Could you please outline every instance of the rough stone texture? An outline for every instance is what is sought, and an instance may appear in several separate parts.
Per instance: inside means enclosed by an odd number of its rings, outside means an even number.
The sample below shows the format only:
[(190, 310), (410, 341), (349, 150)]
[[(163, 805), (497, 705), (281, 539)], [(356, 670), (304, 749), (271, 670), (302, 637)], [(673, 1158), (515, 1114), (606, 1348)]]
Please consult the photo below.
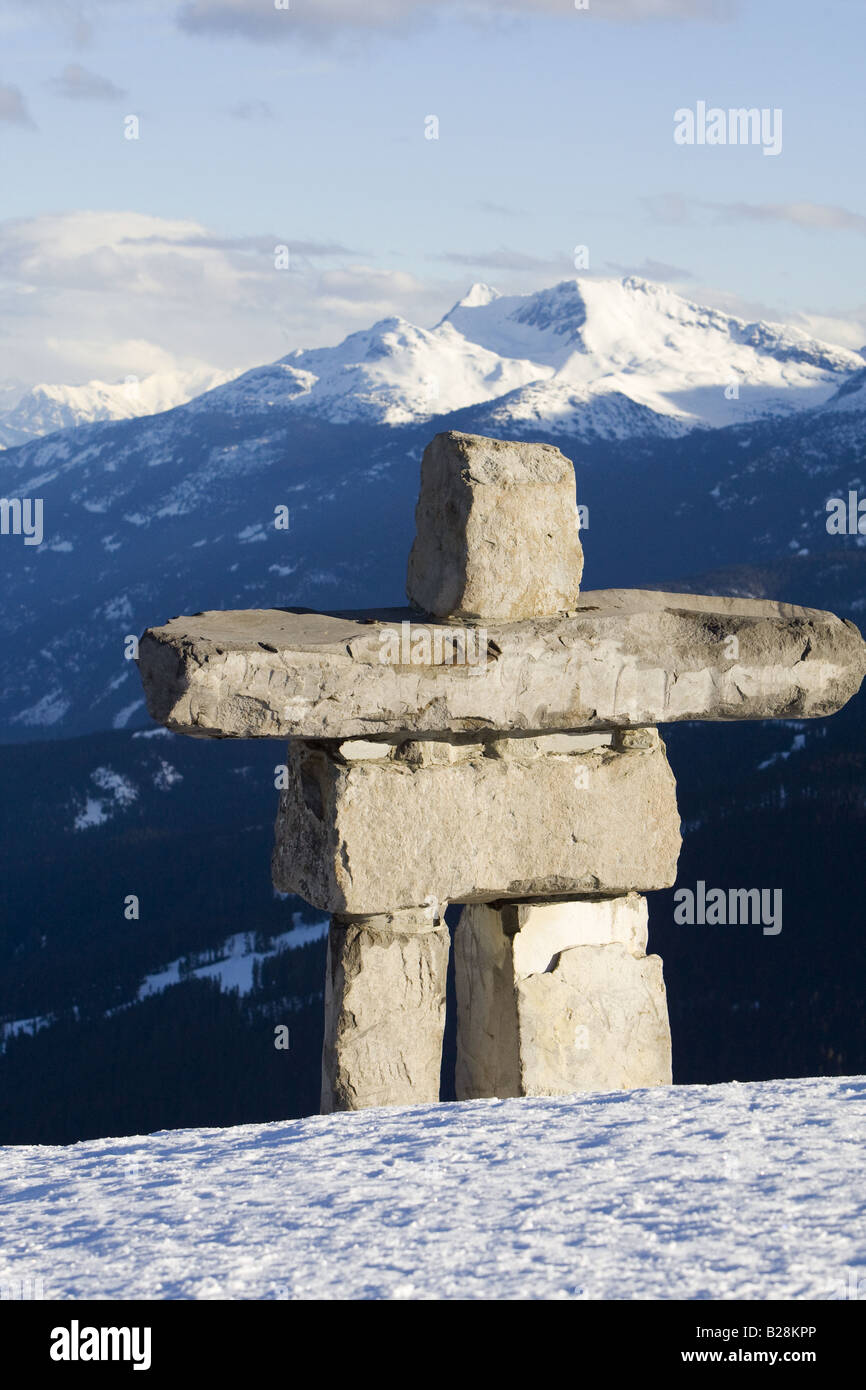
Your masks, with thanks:
[(458, 1010), (457, 1099), (557, 1094), (671, 1084), (671, 1045), (660, 957), (645, 955), (647, 914), (645, 900), (632, 893), (626, 898), (538, 905), (507, 904), (497, 908), (477, 904), (464, 908), (455, 936), (455, 974)]
[(320, 910), (344, 913), (377, 913), (416, 905), (605, 893), (613, 895), (672, 886), (681, 842), (674, 779), (656, 731), (647, 731), (651, 746), (620, 752), (606, 745), (575, 754), (538, 753), (532, 740), (500, 740), (489, 754), (475, 747), (457, 763), (396, 760), (340, 762), (325, 748), (294, 741), (289, 747), (287, 787), (281, 792), (272, 868), (276, 888), (298, 894)]
[(637, 960), (621, 943), (602, 946), (581, 946), (561, 952), (552, 971), (532, 976), (518, 983), (517, 998), (523, 1095), (554, 1095), (566, 1092), (618, 1090), (672, 1084), (671, 1043), (661, 957), (650, 955)]
[(334, 917), (334, 921), (344, 928), (351, 926), (365, 929), (382, 934), (387, 932), (403, 935), (415, 935), (440, 929), (443, 925), (441, 913), (437, 904), (432, 902), (415, 908), (370, 914), (341, 914)]
[(406, 609), (380, 613), (377, 619), (271, 610), (214, 612), (176, 619), (144, 634), (140, 644), (139, 666), (151, 715), (171, 729), (198, 736), (346, 738), (466, 733), (579, 731), (701, 719), (722, 720), (812, 717), (834, 713), (857, 691), (866, 672), (866, 647), (856, 626), (829, 613), (768, 601), (622, 590), (582, 593), (572, 614), (488, 628), (487, 661), (478, 665), (420, 665), (383, 662), (381, 632), (395, 632), (410, 615)]
[(549, 444), (508, 442), (456, 432), (438, 434), (426, 449), (422, 460), (420, 493), (416, 509), (416, 536), (408, 564), (407, 595), (411, 603), (435, 617), (507, 622), (557, 613), (573, 606), (578, 597), (583, 567), (573, 465), (559, 450)]
[(446, 926), (432, 926), (427, 930), (397, 930), (393, 915), (382, 923), (332, 920), (329, 935), (325, 993), (325, 1028), (322, 1071), (321, 1113), (378, 1106), (428, 1103), (439, 1101), (449, 936)]
[(367, 740), (354, 738), (339, 742), (329, 742), (325, 745), (335, 758), (347, 762), (389, 760), (427, 766), (448, 765), (481, 755), (530, 758), (550, 753), (572, 753), (588, 751), (595, 748), (615, 746), (621, 734), (628, 734), (633, 740), (628, 747), (651, 747), (657, 737), (657, 730), (638, 730), (536, 735), (510, 734), (481, 738), (472, 735), (460, 734), (428, 740), (395, 737)]
[(648, 911), (646, 899), (637, 892), (620, 897), (570, 900), (556, 902), (507, 904), (499, 910), (504, 927), (512, 942), (515, 972), (519, 978), (550, 970), (559, 951), (576, 946), (621, 943), (636, 957), (645, 956), (648, 936)]

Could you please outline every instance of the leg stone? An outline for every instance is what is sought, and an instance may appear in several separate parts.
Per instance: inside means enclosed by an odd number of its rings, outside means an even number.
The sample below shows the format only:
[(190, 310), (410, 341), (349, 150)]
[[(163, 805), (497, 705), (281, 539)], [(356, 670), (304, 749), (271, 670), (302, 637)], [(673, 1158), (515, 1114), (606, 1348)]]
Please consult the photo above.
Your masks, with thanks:
[(646, 955), (647, 901), (632, 892), (625, 897), (540, 904), (471, 905), (464, 908), (454, 941), (458, 1013), (457, 1098), (504, 1097), (614, 1090), (671, 1084), (671, 1046), (661, 959)]
[(334, 917), (330, 926), (325, 993), (325, 1031), (323, 1053), (321, 1113), (389, 1105), (410, 1105), (438, 1101), (450, 933), (431, 908), (360, 918)]

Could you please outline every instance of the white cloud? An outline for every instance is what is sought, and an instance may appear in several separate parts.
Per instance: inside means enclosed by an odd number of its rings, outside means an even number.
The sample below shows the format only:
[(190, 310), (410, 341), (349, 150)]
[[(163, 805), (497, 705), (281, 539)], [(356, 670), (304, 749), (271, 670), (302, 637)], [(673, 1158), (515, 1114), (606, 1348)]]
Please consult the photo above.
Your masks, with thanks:
[[(292, 349), (333, 343), (360, 326), (397, 313), (426, 323), (435, 320), (465, 288), (464, 282), (426, 285), (404, 271), (359, 264), (346, 248), (273, 234), (223, 239), (201, 224), (134, 213), (81, 211), (0, 223), (0, 380), (80, 384), (94, 377), (110, 381), (177, 369), (246, 367), (277, 358)], [(273, 253), (276, 244), (290, 247), (290, 269), (277, 270)]]
[(370, 304), (393, 305), (396, 297), (410, 297), (422, 287), (415, 277), (405, 272), (379, 269), (364, 265), (352, 265), (341, 269), (324, 271), (319, 277), (318, 284), (319, 291), (328, 297), (332, 303), (366, 306)]
[(862, 305), (848, 312), (841, 311), (837, 314), (805, 311), (796, 315), (792, 321), (810, 335), (825, 341), (843, 346), (855, 351), (862, 351), (866, 345), (866, 305)]

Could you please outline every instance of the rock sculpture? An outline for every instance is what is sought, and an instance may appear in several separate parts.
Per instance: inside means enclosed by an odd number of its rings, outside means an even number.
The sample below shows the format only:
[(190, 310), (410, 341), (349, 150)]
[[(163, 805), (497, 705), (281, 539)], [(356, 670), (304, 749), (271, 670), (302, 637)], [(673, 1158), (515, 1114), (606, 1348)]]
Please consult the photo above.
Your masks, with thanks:
[(288, 738), (287, 774), (277, 816), (273, 869), (274, 885), (331, 914), (325, 999), (322, 1111), (438, 1100), (449, 943), (443, 912), (448, 903), (465, 904), (455, 936), (458, 1019), (457, 1098), (553, 1094), (667, 1084), (671, 1079), (671, 1048), (661, 960), (647, 953), (646, 892), (673, 885), (681, 840), (673, 776), (656, 725), (681, 720), (805, 718), (834, 713), (856, 692), (866, 671), (866, 647), (856, 626), (829, 613), (773, 602), (621, 590), (580, 593), (583, 564), (572, 463), (550, 445), (498, 441), (449, 431), (436, 437), (424, 454), (407, 590), (413, 609), (326, 615), (281, 609), (196, 614), (146, 631), (138, 660), (150, 713), (169, 728), (192, 736)]

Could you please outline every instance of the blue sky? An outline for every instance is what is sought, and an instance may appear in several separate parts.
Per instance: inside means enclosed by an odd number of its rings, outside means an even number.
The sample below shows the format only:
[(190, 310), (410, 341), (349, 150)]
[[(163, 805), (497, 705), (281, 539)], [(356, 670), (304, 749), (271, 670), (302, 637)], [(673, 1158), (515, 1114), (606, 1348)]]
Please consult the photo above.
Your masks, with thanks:
[[(688, 296), (750, 316), (784, 318), (849, 347), (866, 343), (866, 307), (861, 268), (866, 222), (862, 174), (866, 105), (861, 63), (866, 41), (866, 9), (860, 1), (589, 0), (590, 10), (575, 10), (574, 0), (501, 0), (453, 7), (444, 0), (295, 0), (279, 11), (272, 0), (99, 0), (83, 5), (0, 0), (0, 379), (78, 381), (208, 363), (228, 367), (268, 360), (294, 347), (329, 343), (392, 312), (429, 325), (476, 279), (523, 292), (575, 274), (573, 248), (586, 245), (591, 274), (637, 273), (668, 281)], [(674, 111), (698, 103), (782, 110), (782, 151), (774, 158), (755, 146), (679, 146), (673, 141)], [(290, 247), (289, 272), (274, 269), (274, 245)], [(139, 139), (123, 138), (128, 115), (139, 117)], [(425, 139), (425, 117), (438, 117), (439, 139)]]

